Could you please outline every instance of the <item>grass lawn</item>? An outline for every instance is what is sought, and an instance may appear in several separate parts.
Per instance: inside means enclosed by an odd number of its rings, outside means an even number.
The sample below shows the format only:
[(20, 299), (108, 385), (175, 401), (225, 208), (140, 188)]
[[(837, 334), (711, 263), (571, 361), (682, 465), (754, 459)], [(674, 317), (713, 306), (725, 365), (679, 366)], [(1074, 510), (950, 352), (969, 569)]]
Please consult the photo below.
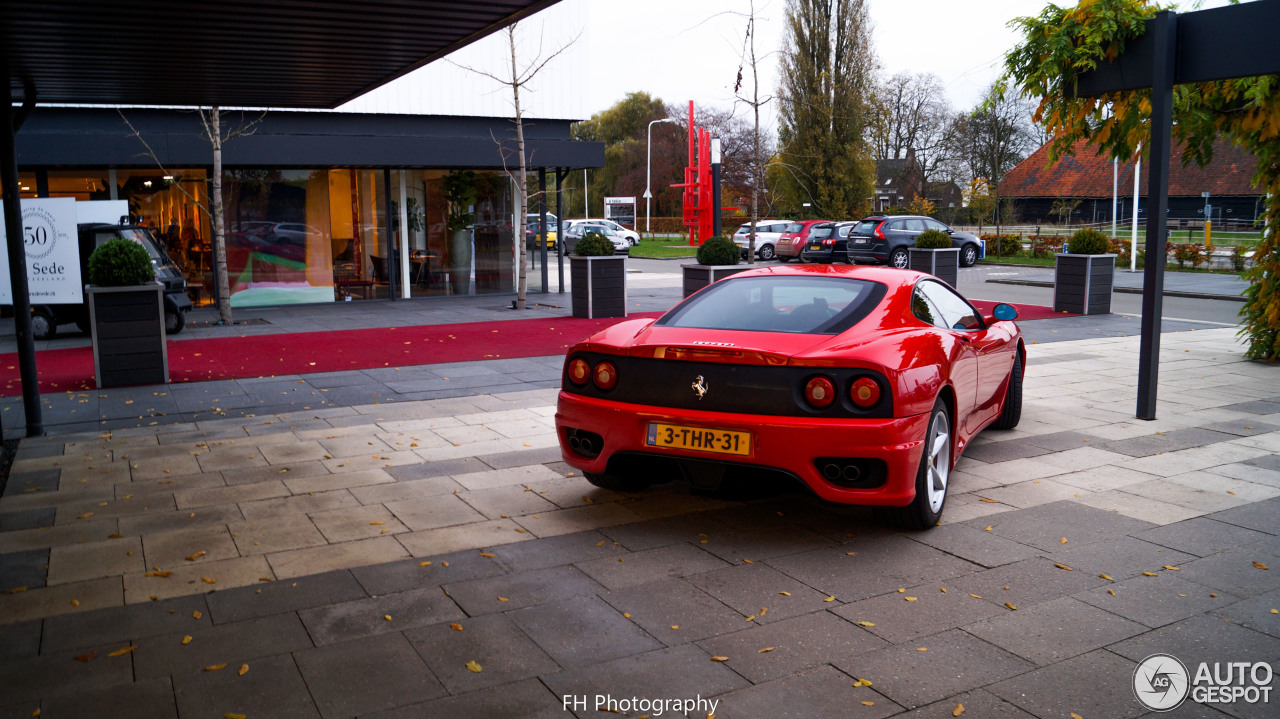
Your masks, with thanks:
[(642, 238), (638, 244), (630, 249), (630, 257), (659, 258), (684, 257), (692, 257), (696, 255), (697, 247), (688, 245), (685, 241), (678, 237), (661, 237), (657, 238)]

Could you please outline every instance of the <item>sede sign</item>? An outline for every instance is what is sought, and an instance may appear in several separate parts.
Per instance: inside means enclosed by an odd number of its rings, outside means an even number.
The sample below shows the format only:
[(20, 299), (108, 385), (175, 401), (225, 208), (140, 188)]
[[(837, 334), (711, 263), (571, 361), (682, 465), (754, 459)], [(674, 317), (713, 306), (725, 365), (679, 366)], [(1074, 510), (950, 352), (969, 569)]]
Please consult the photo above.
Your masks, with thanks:
[[(83, 302), (83, 287), (80, 269), (80, 254), (77, 226), (76, 201), (72, 198), (40, 198), (21, 200), (23, 239), (26, 257), (29, 293), (32, 304), (77, 304)], [(7, 251), (0, 251), (0, 304), (12, 305), (13, 300)], [(4, 225), (0, 222), (0, 242), (8, 243)]]

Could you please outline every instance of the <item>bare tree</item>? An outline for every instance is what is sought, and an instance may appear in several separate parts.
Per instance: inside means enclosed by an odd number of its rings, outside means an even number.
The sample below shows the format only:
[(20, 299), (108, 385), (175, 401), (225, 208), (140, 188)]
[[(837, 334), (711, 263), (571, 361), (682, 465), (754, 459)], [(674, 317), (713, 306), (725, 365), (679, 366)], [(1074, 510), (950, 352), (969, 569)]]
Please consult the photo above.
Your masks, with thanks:
[(952, 110), (945, 96), (945, 89), (937, 76), (929, 73), (915, 74), (899, 73), (880, 83), (873, 133), (877, 160), (900, 159), (913, 152), (915, 157), (919, 183), (922, 190), (930, 182), (946, 175), (954, 150), (954, 127)]
[(504, 171), (516, 186), (519, 199), (519, 210), (516, 223), (515, 256), (518, 267), (518, 275), (516, 309), (523, 310), (527, 305), (527, 261), (525, 235), (530, 193), (528, 187), (528, 158), (524, 136), (523, 110), (520, 97), (521, 89), (528, 85), (545, 66), (575, 43), (581, 36), (581, 31), (566, 43), (544, 57), (540, 39), (538, 51), (525, 67), (520, 66), (517, 55), (517, 32), (519, 23), (514, 23), (506, 27), (510, 52), (510, 76), (502, 76), (483, 70), (450, 62), (456, 66), (495, 81), (511, 89), (514, 115), (516, 154), (518, 158), (518, 169), (513, 171), (507, 164), (508, 152), (504, 142), (497, 141), (503, 152)]
[[(759, 207), (760, 196), (764, 177), (764, 167), (762, 159), (762, 144), (760, 126), (760, 109), (773, 99), (772, 95), (761, 98), (758, 77), (758, 58), (755, 46), (755, 29), (756, 23), (755, 0), (751, 0), (750, 4), (741, 62), (734, 88), (735, 100), (749, 106), (753, 114), (751, 173), (751, 220), (747, 258), (749, 264), (754, 264), (756, 257), (756, 228), (760, 218)], [(750, 96), (745, 96), (743, 90), (743, 66), (749, 66), (751, 77)]]
[[(210, 218), (213, 231), (212, 243), (218, 284), (217, 305), (220, 325), (229, 325), (233, 323), (230, 301), (230, 287), (227, 269), (224, 216), (222, 190), (222, 148), (230, 140), (236, 137), (252, 134), (266, 115), (266, 110), (251, 120), (246, 120), (242, 112), (239, 123), (223, 130), (222, 118), (231, 112), (214, 107), (197, 109), (206, 139), (212, 144), (213, 168), (210, 191), (211, 209), (192, 195), (179, 183), (174, 184), (203, 213)], [(134, 136), (140, 141), (155, 164), (166, 176), (170, 173), (148, 142), (129, 120), (122, 110), (117, 111)]]
[(968, 166), (972, 177), (986, 177), (992, 189), (996, 211), (995, 222), (998, 236), (1002, 222), (999, 186), (1003, 175), (1024, 159), (1036, 148), (1037, 135), (1031, 118), (1032, 109), (1029, 103), (1010, 95), (1001, 94), (994, 86), (988, 92), (987, 97), (966, 119), (964, 132), (965, 162)]

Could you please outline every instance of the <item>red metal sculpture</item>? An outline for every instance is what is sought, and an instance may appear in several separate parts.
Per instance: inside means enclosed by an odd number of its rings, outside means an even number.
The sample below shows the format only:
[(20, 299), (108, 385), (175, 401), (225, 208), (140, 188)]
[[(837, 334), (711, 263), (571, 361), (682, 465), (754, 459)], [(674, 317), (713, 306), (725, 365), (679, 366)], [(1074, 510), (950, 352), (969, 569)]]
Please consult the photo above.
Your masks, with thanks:
[(710, 151), (711, 137), (707, 130), (696, 127), (694, 123), (694, 102), (689, 101), (688, 165), (685, 169), (685, 182), (670, 186), (683, 188), (683, 223), (689, 230), (689, 246), (695, 246), (713, 235), (714, 214)]

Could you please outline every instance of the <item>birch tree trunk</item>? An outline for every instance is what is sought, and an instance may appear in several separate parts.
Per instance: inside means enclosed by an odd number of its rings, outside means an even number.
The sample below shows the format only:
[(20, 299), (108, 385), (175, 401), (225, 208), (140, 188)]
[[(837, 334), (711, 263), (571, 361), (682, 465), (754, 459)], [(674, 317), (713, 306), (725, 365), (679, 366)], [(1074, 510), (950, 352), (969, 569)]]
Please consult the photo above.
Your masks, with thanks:
[(212, 240), (218, 286), (217, 304), (220, 325), (229, 325), (233, 323), (230, 299), (230, 286), (228, 274), (225, 240), (225, 226), (222, 187), (222, 142), (220, 107), (211, 107), (209, 122), (213, 159), (213, 174), (211, 186), (211, 200), (213, 236)]
[(527, 163), (520, 97), (520, 80), (516, 56), (515, 25), (508, 27), (510, 41), (512, 84), (519, 165), (517, 187), (519, 197), (518, 232), (515, 239), (518, 261), (518, 277), (516, 309), (525, 310), (527, 303), (527, 283), (526, 228), (528, 207)]

